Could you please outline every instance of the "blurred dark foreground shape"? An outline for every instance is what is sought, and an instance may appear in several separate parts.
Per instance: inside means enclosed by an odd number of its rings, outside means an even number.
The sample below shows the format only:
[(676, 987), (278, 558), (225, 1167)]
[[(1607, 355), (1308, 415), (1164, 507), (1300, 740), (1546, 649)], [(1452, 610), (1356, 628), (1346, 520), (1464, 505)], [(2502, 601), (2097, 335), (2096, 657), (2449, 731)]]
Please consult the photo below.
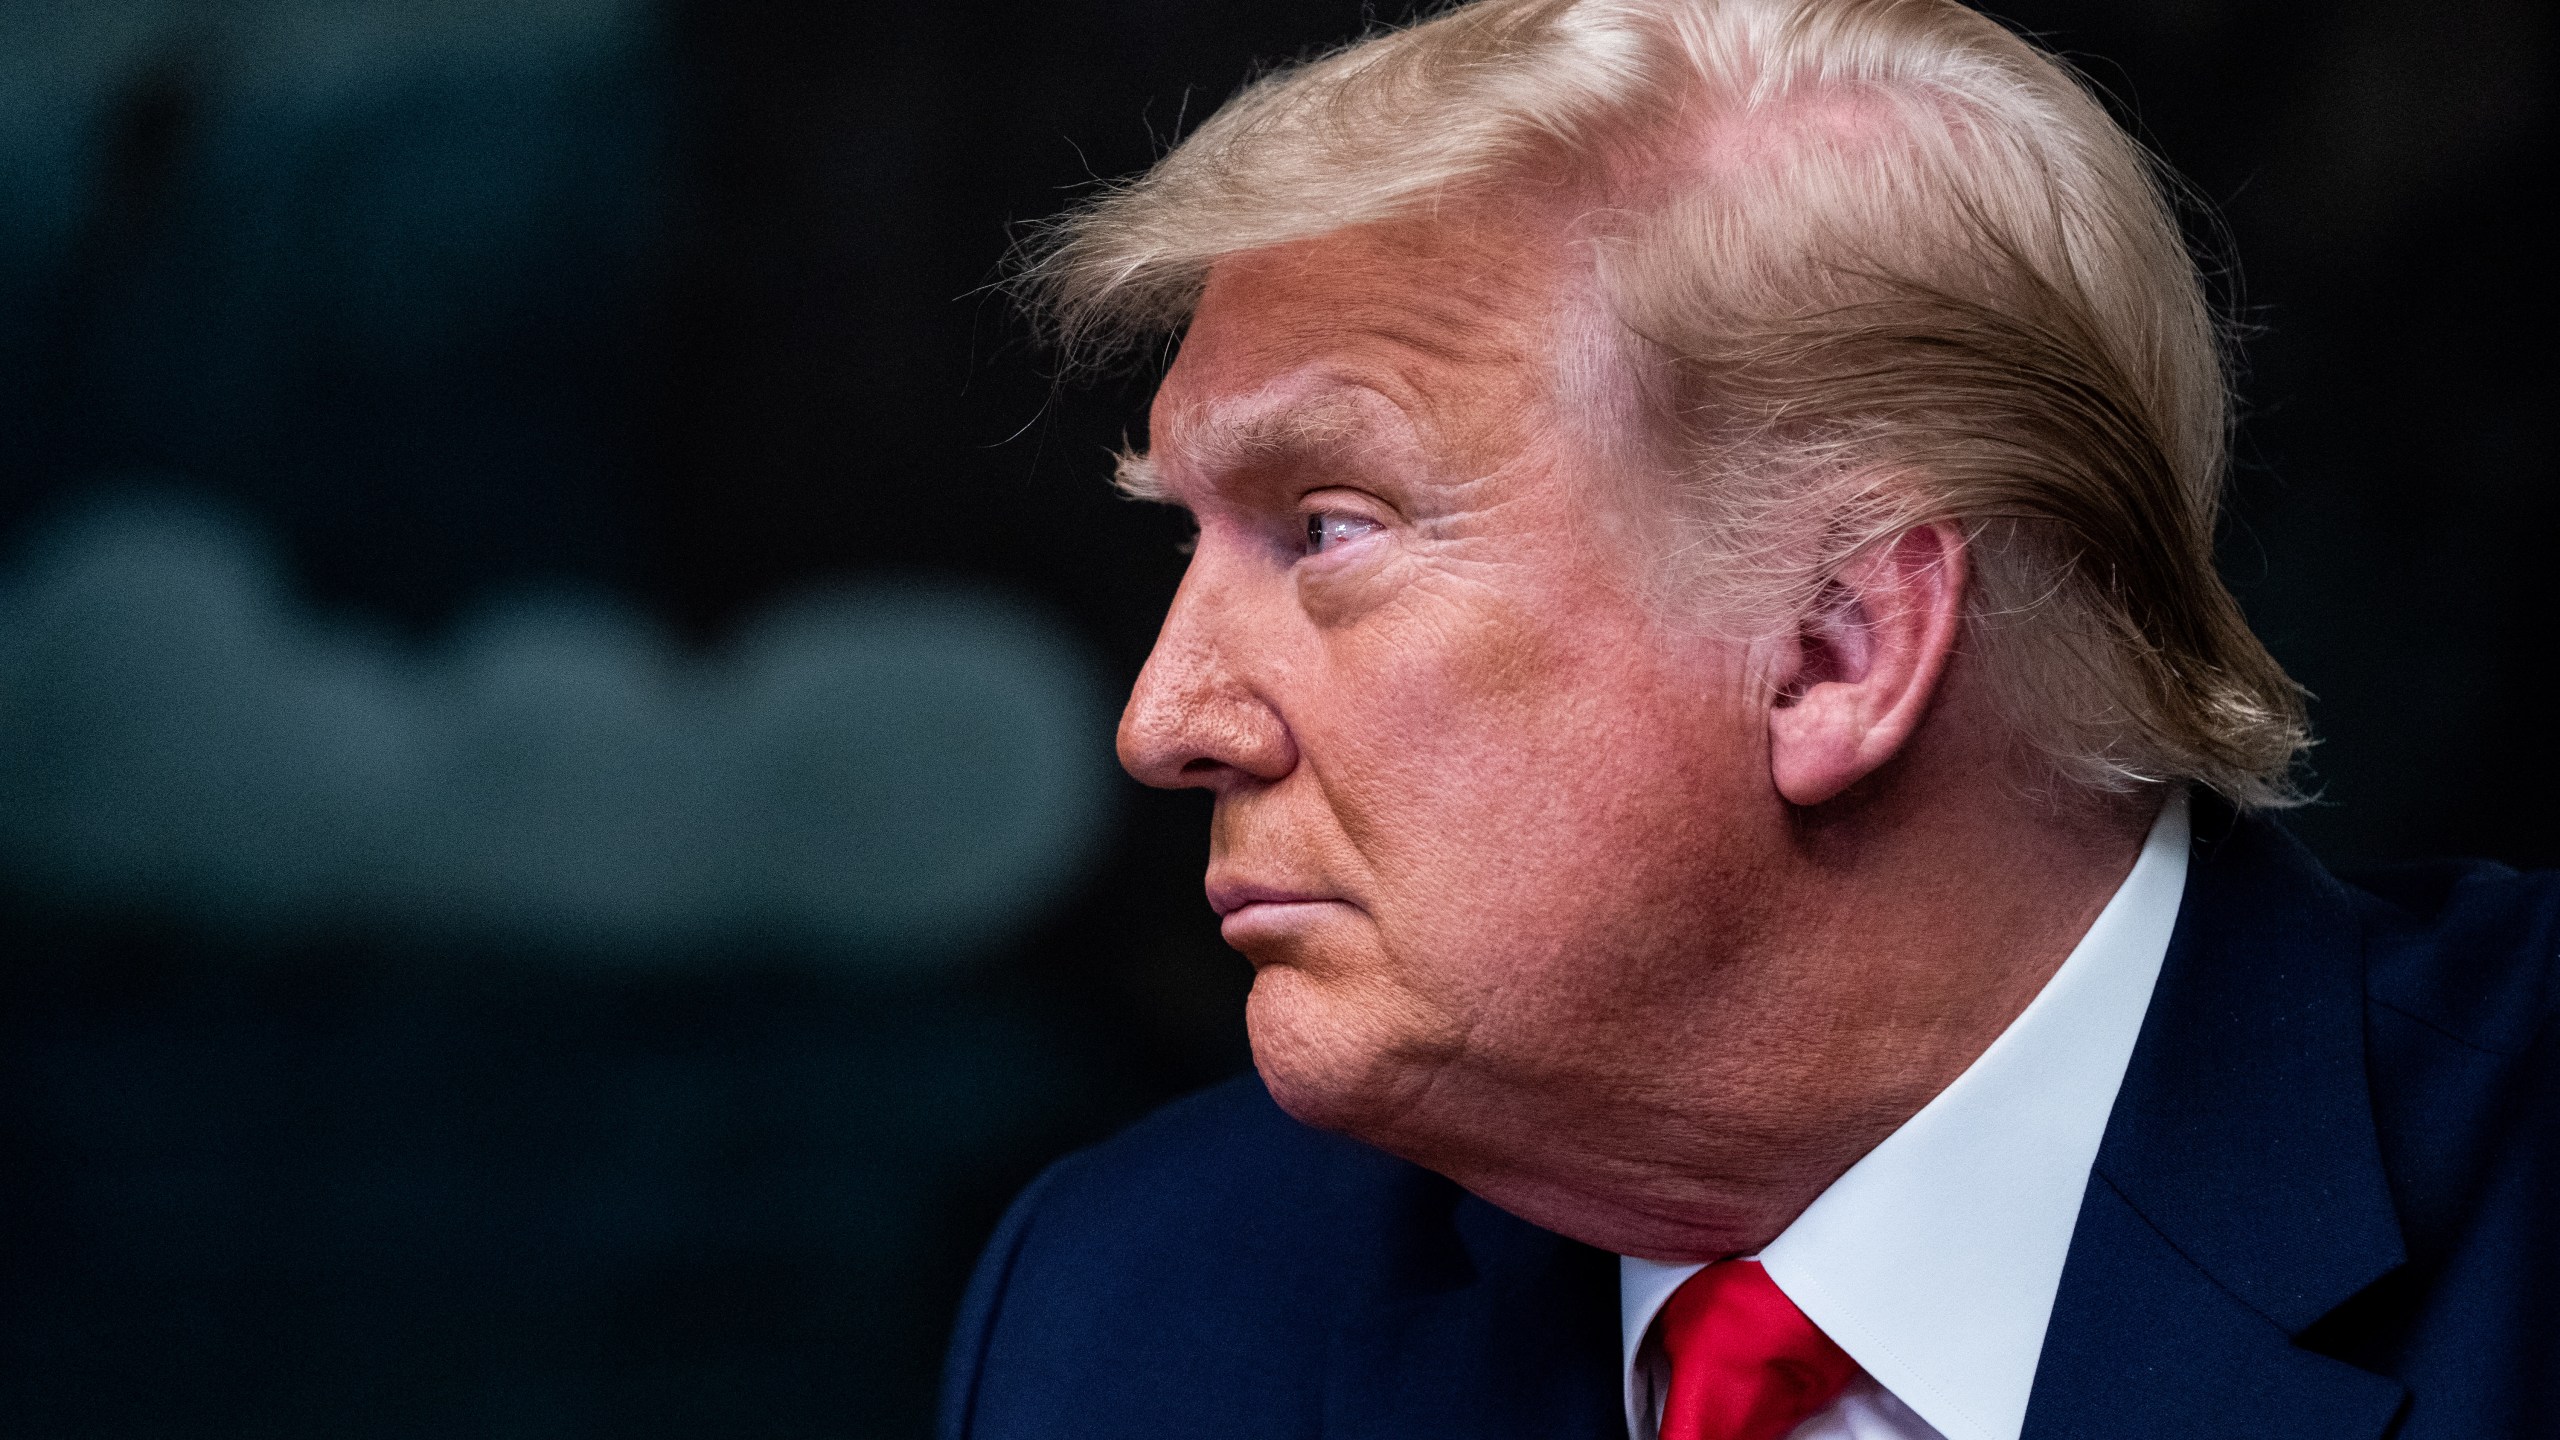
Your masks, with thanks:
[[(1358, 2), (849, 4), (795, 0), (8, 0), (0, 10), (0, 1435), (51, 1437), (920, 1436), (961, 1275), (1009, 1192), (1054, 1155), (1243, 1063), (1235, 961), (1199, 900), (1202, 810), (1110, 778), (1109, 719), (1180, 573), (1180, 519), (1110, 498), (1102, 454), (1140, 423), (1147, 378), (1060, 390), (986, 285), (1017, 222), (1053, 212), (1070, 186), (1136, 169), (1249, 71), (1363, 24)], [(2333, 862), (2454, 851), (2553, 861), (2549, 544), (2560, 525), (2540, 198), (2552, 179), (2551, 11), (2536, 0), (2039, 0), (2002, 11), (2077, 57), (2229, 220), (2252, 340), (2228, 568), (2277, 653), (2316, 694), (2324, 800), (2297, 825)]]

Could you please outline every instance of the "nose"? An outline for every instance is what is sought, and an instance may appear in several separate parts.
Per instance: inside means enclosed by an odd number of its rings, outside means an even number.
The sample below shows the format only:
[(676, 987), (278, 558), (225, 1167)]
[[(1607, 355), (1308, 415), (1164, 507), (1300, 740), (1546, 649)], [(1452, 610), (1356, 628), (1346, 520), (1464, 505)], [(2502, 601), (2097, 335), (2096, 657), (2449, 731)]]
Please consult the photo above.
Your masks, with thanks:
[(1294, 741), (1282, 716), (1252, 683), (1251, 623), (1240, 594), (1218, 583), (1207, 554), (1199, 554), (1186, 574), (1121, 718), (1116, 744), (1123, 768), (1142, 783), (1159, 788), (1204, 788), (1220, 793), (1281, 779), (1298, 763)]

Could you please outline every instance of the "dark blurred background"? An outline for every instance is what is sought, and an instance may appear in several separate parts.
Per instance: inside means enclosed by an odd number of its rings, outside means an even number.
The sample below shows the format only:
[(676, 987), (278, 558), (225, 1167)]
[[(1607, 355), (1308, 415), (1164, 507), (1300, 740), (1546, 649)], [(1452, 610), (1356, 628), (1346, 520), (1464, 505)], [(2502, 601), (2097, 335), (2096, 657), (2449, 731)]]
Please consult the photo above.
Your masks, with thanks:
[[(1109, 720), (1179, 574), (1177, 519), (1110, 498), (1103, 452), (1138, 422), (1149, 378), (1062, 390), (988, 285), (1016, 226), (1147, 160), (1264, 61), (1355, 34), (1373, 12), (1328, 0), (825, 4), (786, 0), (0, 0), (0, 1432), (26, 1437), (922, 1436), (943, 1334), (973, 1251), (1012, 1191), (1053, 1156), (1241, 1066), (1244, 974), (1198, 898), (1204, 805), (1140, 791), (1108, 769)], [(2319, 801), (2296, 827), (2336, 863), (2457, 850), (2540, 864), (2560, 857), (2551, 733), (2560, 510), (2544, 197), (2553, 179), (2552, 15), (2541, 0), (2020, 0), (2001, 13), (2077, 59), (2228, 222), (2224, 296), (2255, 330), (2227, 566), (2276, 651), (2317, 695)]]

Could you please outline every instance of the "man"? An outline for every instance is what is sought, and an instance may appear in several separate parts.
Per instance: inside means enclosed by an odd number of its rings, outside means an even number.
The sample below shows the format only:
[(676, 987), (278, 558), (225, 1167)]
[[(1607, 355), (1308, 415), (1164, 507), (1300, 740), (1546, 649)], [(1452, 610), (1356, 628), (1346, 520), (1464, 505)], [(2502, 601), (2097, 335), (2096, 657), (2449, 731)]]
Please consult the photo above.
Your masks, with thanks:
[(2210, 563), (2226, 418), (2214, 325), (2144, 157), (2051, 59), (1946, 0), (1487, 0), (1260, 82), (1146, 176), (1063, 222), (1028, 278), (1074, 347), (1183, 336), (1123, 485), (1197, 519), (1197, 549), (1121, 725), (1121, 758), (1141, 780), (1215, 795), (1208, 898), (1257, 973), (1247, 1014), (1258, 1076), (1186, 1101), (1040, 1178), (991, 1242), (953, 1340), (946, 1436), (1536, 1436), (1692, 1440), (2560, 1434), (2552, 1002), (2560, 887), (2487, 868), (2426, 868), (2353, 889), (2326, 875), (2271, 822), (2305, 737), (2297, 692), (2244, 625)]

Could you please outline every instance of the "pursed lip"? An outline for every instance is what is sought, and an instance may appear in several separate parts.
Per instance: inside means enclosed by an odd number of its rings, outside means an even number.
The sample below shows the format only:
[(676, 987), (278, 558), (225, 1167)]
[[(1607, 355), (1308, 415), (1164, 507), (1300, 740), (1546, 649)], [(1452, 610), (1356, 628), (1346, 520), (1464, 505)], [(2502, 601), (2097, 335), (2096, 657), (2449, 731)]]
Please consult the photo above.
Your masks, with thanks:
[(1210, 878), (1206, 887), (1208, 900), (1214, 911), (1223, 919), (1251, 906), (1319, 903), (1334, 900), (1338, 897), (1280, 886)]
[(1272, 953), (1262, 948), (1305, 933), (1305, 927), (1348, 903), (1340, 897), (1282, 886), (1212, 880), (1208, 886), (1210, 903), (1220, 916), (1220, 932), (1226, 943), (1262, 964)]

